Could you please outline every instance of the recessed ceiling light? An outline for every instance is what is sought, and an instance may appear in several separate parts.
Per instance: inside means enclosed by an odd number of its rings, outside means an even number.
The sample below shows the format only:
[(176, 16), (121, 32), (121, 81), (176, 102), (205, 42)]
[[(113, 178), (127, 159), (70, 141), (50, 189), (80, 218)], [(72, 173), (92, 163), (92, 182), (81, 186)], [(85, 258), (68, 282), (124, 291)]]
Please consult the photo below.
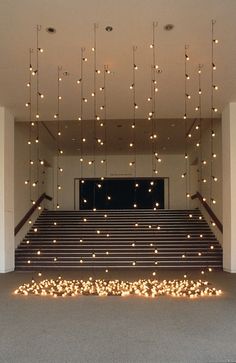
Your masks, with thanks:
[(173, 24), (167, 24), (164, 26), (164, 30), (169, 31), (173, 30), (174, 26)]
[(113, 27), (111, 26), (106, 26), (105, 29), (107, 32), (111, 32), (113, 29)]
[(47, 26), (46, 31), (51, 34), (55, 34), (56, 33), (56, 29), (53, 27), (48, 27)]

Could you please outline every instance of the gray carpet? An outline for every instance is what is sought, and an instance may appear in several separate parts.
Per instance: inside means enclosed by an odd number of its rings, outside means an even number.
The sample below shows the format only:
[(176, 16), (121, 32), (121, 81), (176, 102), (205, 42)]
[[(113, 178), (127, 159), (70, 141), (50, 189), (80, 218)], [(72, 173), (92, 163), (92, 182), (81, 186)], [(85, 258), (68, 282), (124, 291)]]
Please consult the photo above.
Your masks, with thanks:
[[(19, 284), (30, 280), (32, 275), (28, 273), (11, 273), (4, 275), (0, 275), (0, 363), (74, 363), (93, 362), (110, 363), (114, 362), (127, 363), (143, 363), (147, 362), (166, 363), (236, 362), (236, 275), (219, 272), (213, 272), (206, 277), (216, 287), (225, 291), (222, 297), (211, 297), (193, 300), (162, 297), (157, 299), (134, 297), (96, 297), (56, 298), (12, 295), (13, 291)], [(63, 277), (70, 278), (105, 277), (114, 278), (135, 279), (139, 277), (152, 277), (147, 271), (136, 271), (128, 271), (103, 273), (94, 271), (93, 273), (85, 271), (60, 273)], [(162, 271), (156, 275), (161, 279), (182, 277), (185, 272), (167, 271)], [(189, 277), (196, 278), (202, 278), (199, 272), (193, 272)], [(59, 273), (44, 273), (43, 277), (55, 277)]]

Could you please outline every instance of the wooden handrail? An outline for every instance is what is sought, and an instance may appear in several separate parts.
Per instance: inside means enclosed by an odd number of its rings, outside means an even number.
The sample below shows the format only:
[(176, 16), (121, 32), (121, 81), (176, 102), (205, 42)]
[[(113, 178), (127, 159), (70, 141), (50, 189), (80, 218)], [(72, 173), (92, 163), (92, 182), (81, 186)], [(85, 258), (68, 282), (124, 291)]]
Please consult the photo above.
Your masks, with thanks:
[(223, 233), (223, 226), (222, 224), (216, 216), (214, 212), (213, 212), (211, 208), (206, 201), (204, 201), (202, 196), (199, 192), (195, 192), (197, 193), (193, 195), (192, 194), (191, 199), (199, 199), (201, 203), (204, 207), (212, 219), (216, 226), (217, 226), (221, 233)]
[(53, 198), (49, 196), (45, 193), (43, 193), (36, 202), (29, 210), (17, 225), (15, 228), (14, 234), (16, 235), (26, 222), (34, 212), (43, 200), (46, 199), (51, 201), (52, 199)]

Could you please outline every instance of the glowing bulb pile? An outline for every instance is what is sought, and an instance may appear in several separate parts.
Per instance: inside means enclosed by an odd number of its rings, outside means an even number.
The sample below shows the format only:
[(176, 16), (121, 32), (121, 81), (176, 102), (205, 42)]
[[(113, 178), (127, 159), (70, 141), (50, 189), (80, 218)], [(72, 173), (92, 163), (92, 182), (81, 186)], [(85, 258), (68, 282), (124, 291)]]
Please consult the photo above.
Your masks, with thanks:
[(35, 295), (57, 297), (62, 297), (86, 295), (101, 296), (132, 296), (151, 297), (153, 298), (161, 296), (182, 297), (193, 298), (209, 296), (218, 296), (222, 294), (222, 291), (215, 288), (209, 287), (209, 282), (201, 280), (190, 280), (186, 279), (180, 280), (176, 279), (172, 280), (166, 280), (160, 281), (156, 279), (140, 279), (136, 281), (109, 280), (101, 279), (92, 279), (91, 277), (87, 280), (66, 280), (59, 277), (56, 279), (45, 279), (38, 282), (34, 280), (29, 283), (25, 283), (15, 290), (14, 294), (25, 295)]

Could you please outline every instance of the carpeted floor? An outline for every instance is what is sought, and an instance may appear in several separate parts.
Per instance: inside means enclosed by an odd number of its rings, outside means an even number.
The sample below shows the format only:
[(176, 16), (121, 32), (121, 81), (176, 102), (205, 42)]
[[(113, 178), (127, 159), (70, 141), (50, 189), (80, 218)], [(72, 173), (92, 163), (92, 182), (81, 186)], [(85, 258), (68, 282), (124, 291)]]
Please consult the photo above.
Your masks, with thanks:
[[(78, 363), (89, 362), (110, 363), (114, 362), (125, 363), (167, 363), (236, 362), (236, 275), (219, 272), (213, 272), (204, 277), (198, 272), (193, 272), (187, 277), (192, 278), (206, 278), (216, 287), (223, 290), (223, 296), (194, 299), (162, 297), (156, 299), (136, 297), (85, 297), (54, 298), (35, 296), (20, 296), (12, 294), (18, 285), (31, 280), (32, 274), (15, 272), (0, 276), (0, 363)], [(98, 277), (132, 279), (152, 277), (150, 272), (138, 270), (129, 271), (95, 272), (59, 272), (65, 278), (79, 278)], [(158, 272), (156, 277), (163, 279), (182, 278), (186, 271), (182, 272), (172, 270)], [(59, 273), (51, 273), (45, 272), (42, 277), (56, 277)]]

